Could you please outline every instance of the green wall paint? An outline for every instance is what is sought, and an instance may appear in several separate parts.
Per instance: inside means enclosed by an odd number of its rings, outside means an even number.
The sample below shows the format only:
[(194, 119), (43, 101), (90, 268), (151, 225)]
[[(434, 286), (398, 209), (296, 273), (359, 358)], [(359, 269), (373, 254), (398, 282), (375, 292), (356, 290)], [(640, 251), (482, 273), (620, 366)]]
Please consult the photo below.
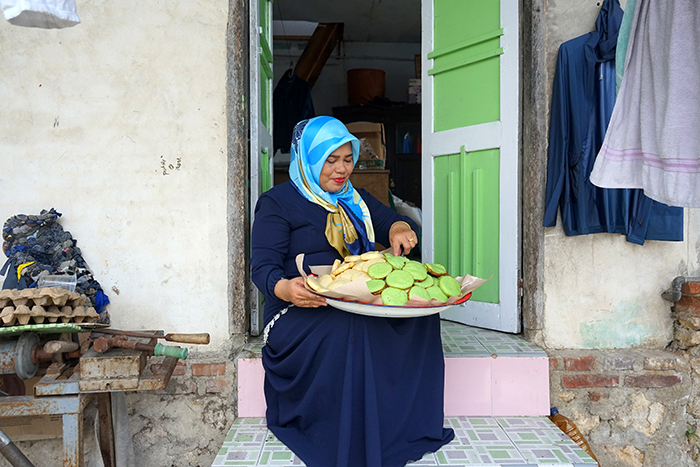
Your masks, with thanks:
[(499, 168), (500, 150), (494, 149), (466, 153), (463, 147), (461, 154), (446, 155), (435, 158), (434, 208), (435, 242), (435, 261), (443, 263), (453, 275), (468, 274), (483, 278), (494, 277), (474, 292), (472, 299), (485, 302), (499, 303)]
[(582, 340), (581, 344), (583, 348), (625, 348), (642, 346), (646, 341), (657, 337), (660, 330), (658, 325), (639, 303), (640, 302), (620, 302), (614, 310), (605, 313), (600, 312), (601, 317), (580, 323), (579, 329)]

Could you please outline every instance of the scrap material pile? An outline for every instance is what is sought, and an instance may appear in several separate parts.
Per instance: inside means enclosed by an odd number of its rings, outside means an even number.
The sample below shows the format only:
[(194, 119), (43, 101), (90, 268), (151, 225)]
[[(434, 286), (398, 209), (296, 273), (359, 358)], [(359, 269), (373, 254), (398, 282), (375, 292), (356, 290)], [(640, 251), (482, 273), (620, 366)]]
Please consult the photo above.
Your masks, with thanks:
[(0, 325), (11, 326), (18, 322), (21, 326), (33, 323), (41, 325), (45, 321), (52, 323), (60, 322), (91, 323), (99, 319), (99, 316), (94, 308), (85, 306), (89, 301), (77, 293), (59, 288), (38, 288), (20, 290), (14, 289), (8, 289), (0, 291)]
[(3, 289), (16, 289), (35, 288), (44, 279), (50, 276), (71, 276), (75, 278), (75, 291), (91, 302), (83, 304), (99, 313), (101, 322), (109, 322), (109, 317), (104, 307), (109, 303), (109, 299), (93, 276), (78, 247), (77, 242), (68, 231), (64, 231), (58, 220), (62, 214), (53, 209), (41, 211), (40, 215), (29, 215), (19, 214), (8, 219), (3, 226), (3, 251), (9, 259), (0, 271), (0, 275), (7, 273)]

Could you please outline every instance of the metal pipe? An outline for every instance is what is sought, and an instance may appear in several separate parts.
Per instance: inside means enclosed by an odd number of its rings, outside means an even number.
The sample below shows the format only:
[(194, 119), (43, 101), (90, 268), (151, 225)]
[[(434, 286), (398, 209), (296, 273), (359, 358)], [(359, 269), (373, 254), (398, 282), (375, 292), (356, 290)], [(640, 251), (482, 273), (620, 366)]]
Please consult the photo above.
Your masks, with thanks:
[(10, 463), (14, 467), (35, 467), (33, 463), (25, 456), (0, 428), (0, 452)]
[(673, 302), (677, 302), (681, 299), (682, 295), (681, 288), (683, 283), (690, 282), (700, 282), (700, 277), (677, 276), (672, 282), (671, 288), (662, 293), (662, 298), (668, 301)]

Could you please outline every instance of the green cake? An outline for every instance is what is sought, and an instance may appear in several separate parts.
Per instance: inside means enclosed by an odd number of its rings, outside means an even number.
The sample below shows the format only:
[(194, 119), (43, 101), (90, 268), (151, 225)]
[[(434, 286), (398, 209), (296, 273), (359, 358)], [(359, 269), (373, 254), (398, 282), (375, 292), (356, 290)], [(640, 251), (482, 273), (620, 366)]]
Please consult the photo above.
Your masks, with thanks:
[(414, 280), (412, 275), (408, 272), (401, 270), (393, 270), (386, 278), (386, 282), (388, 286), (404, 290), (408, 289), (414, 284)]
[(384, 305), (393, 306), (402, 306), (408, 301), (408, 297), (405, 291), (391, 287), (386, 287), (381, 293), (382, 301)]
[(386, 284), (385, 281), (377, 279), (373, 279), (366, 282), (368, 289), (372, 294), (377, 295), (386, 288)]

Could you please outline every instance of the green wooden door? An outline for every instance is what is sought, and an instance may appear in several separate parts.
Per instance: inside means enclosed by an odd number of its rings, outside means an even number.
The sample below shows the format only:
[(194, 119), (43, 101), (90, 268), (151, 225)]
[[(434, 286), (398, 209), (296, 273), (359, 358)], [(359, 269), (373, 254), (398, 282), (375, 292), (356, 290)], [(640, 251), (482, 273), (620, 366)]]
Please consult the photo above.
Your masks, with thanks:
[[(261, 193), (271, 188), (273, 180), (272, 173), (272, 94), (273, 72), (272, 64), (273, 58), (270, 44), (272, 40), (272, 17), (271, 0), (250, 0), (250, 136), (250, 211), (252, 216), (257, 202)], [(262, 296), (251, 282), (251, 314), (250, 319), (252, 335), (259, 335), (262, 331), (263, 314), (262, 309)]]
[(443, 317), (472, 325), (510, 332), (519, 332), (519, 247), (520, 243), (518, 129), (519, 124), (518, 41), (519, 3), (515, 0), (423, 0), (423, 162), (423, 198), (425, 202), (423, 242), (426, 259), (442, 263), (455, 275), (469, 274), (490, 280), (476, 291), (467, 303), (444, 312)]

